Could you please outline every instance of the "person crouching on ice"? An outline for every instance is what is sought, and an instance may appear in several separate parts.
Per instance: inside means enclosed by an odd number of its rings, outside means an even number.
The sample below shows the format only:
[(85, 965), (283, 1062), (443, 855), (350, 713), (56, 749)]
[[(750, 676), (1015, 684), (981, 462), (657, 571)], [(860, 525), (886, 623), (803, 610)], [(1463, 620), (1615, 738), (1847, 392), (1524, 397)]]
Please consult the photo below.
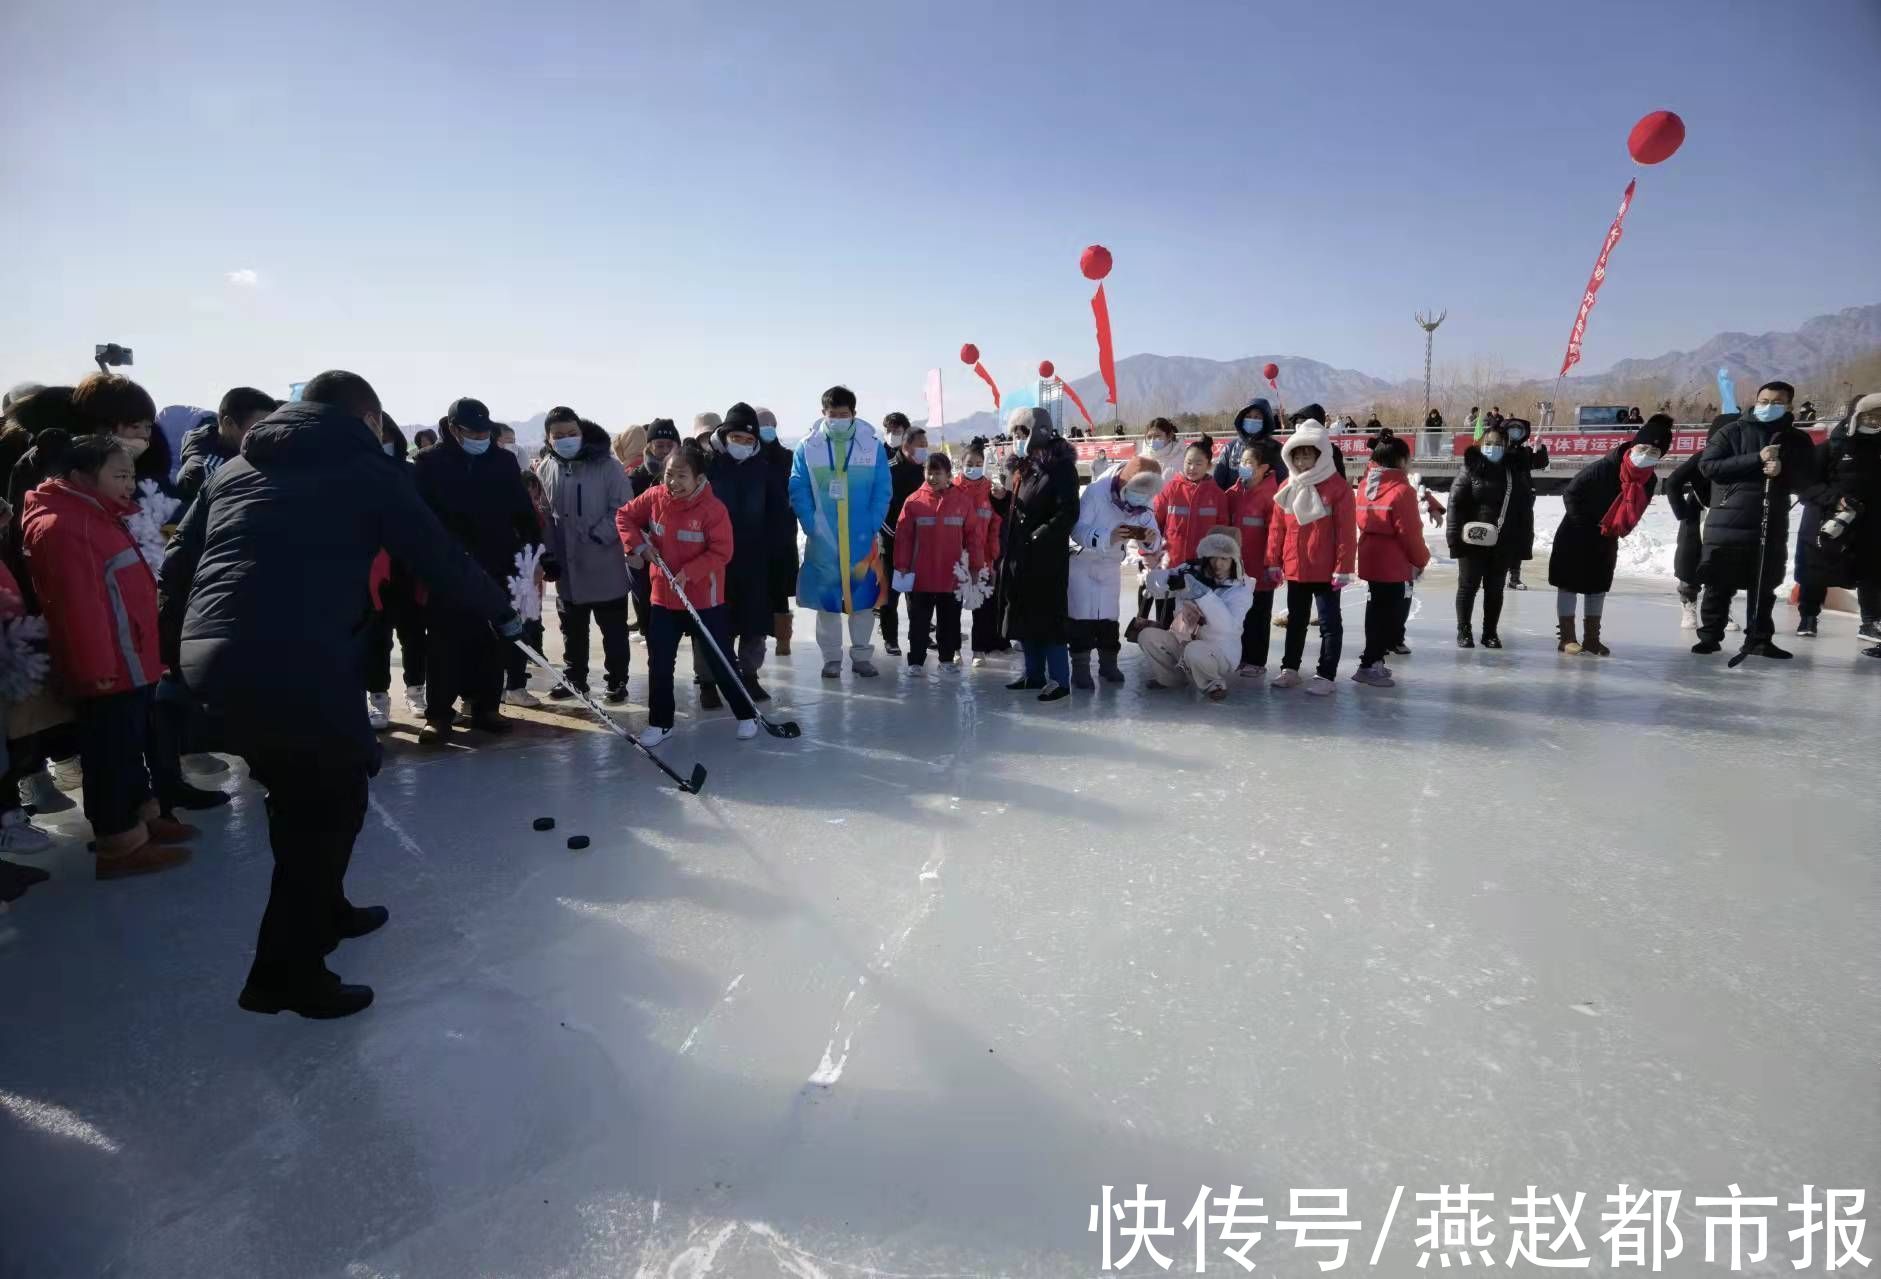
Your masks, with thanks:
[(1223, 526), (1209, 532), (1196, 544), (1197, 557), (1171, 569), (1151, 573), (1150, 593), (1176, 601), (1170, 627), (1143, 626), (1135, 637), (1152, 670), (1151, 688), (1176, 687), (1185, 677), (1211, 701), (1224, 701), (1228, 694), (1227, 678), (1237, 665), (1244, 621), (1255, 593), (1244, 572), (1239, 538), (1231, 527)]
[(906, 497), (894, 531), (894, 591), (908, 595), (910, 624), (906, 667), (916, 671), (924, 666), (932, 632), (938, 619), (937, 649), (940, 668), (945, 674), (957, 671), (957, 657), (961, 644), (961, 603), (955, 591), (962, 585), (956, 570), (965, 558), (969, 579), (976, 578), (986, 563), (980, 515), (983, 502), (972, 489), (953, 485), (951, 460), (943, 453), (932, 453), (925, 459), (925, 483)]
[(1285, 458), (1291, 474), (1275, 495), (1267, 558), (1267, 578), (1276, 585), (1286, 582), (1288, 618), (1281, 674), (1272, 682), (1275, 688), (1297, 688), (1302, 682), (1299, 672), (1314, 604), (1320, 617), (1321, 639), (1316, 676), (1305, 686), (1308, 693), (1322, 697), (1333, 692), (1343, 636), (1339, 591), (1352, 582), (1356, 550), (1355, 502), (1350, 486), (1337, 471), (1331, 439), (1319, 421), (1304, 420), (1285, 446)]
[(1164, 482), (1159, 462), (1141, 454), (1098, 475), (1081, 494), (1079, 516), (1070, 536), (1078, 549), (1070, 562), (1068, 604), (1073, 689), (1094, 690), (1090, 653), (1097, 651), (1100, 677), (1111, 684), (1125, 682), (1119, 665), (1122, 565), (1128, 544), (1135, 543), (1146, 556), (1162, 551), (1162, 539), (1151, 507)]
[[(1165, 565), (1174, 568), (1196, 557), (1199, 540), (1216, 526), (1231, 522), (1231, 498), (1212, 477), (1214, 442), (1205, 434), (1187, 445), (1182, 454), (1181, 473), (1167, 477), (1153, 505), (1156, 523), (1166, 541)], [(1167, 627), (1174, 601), (1164, 598), (1154, 614)]]
[(1404, 470), (1410, 455), (1409, 443), (1384, 429), (1373, 446), (1370, 463), (1360, 481), (1356, 506), (1359, 578), (1370, 585), (1364, 624), (1364, 646), (1354, 680), (1375, 687), (1392, 687), (1395, 679), (1383, 660), (1403, 633), (1411, 583), (1421, 576), (1431, 556), (1422, 530), (1418, 497)]
[[(755, 709), (738, 674), (720, 661), (731, 645), (726, 579), (733, 550), (733, 536), (729, 513), (707, 484), (708, 454), (697, 441), (686, 441), (665, 462), (663, 481), (617, 511), (616, 525), (631, 568), (651, 567), (651, 611), (648, 634), (649, 728), (639, 737), (644, 746), (656, 746), (671, 733), (675, 717), (674, 668), (681, 635), (699, 635), (686, 607), (689, 599), (714, 644), (701, 645), (720, 691), (731, 704), (738, 719), (737, 736), (742, 741), (756, 736)], [(678, 580), (670, 580), (643, 547), (657, 552)]]

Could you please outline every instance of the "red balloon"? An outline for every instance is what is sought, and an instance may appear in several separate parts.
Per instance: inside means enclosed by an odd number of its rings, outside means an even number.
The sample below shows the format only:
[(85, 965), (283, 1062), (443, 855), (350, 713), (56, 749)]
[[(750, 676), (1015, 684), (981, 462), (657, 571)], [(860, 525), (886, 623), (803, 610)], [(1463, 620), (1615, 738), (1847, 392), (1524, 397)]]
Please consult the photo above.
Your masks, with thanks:
[(963, 345), (960, 351), (960, 358), (963, 363), (970, 365), (977, 363), (981, 357), (977, 345), (970, 342)]
[(1643, 165), (1658, 164), (1671, 157), (1680, 147), (1685, 139), (1685, 126), (1681, 118), (1673, 112), (1661, 110), (1650, 113), (1639, 120), (1630, 132), (1627, 142), (1629, 153), (1636, 162)]
[(1038, 368), (1039, 377), (1047, 379), (1052, 378), (1055, 374), (1055, 367), (1052, 361), (1046, 360), (1041, 362)]
[(1269, 362), (1265, 364), (1262, 370), (1262, 376), (1271, 381), (1277, 378), (1279, 370), (1276, 363)]
[(1110, 251), (1102, 245), (1091, 245), (1084, 249), (1080, 258), (1080, 270), (1087, 279), (1098, 281), (1105, 279), (1112, 269), (1113, 261)]

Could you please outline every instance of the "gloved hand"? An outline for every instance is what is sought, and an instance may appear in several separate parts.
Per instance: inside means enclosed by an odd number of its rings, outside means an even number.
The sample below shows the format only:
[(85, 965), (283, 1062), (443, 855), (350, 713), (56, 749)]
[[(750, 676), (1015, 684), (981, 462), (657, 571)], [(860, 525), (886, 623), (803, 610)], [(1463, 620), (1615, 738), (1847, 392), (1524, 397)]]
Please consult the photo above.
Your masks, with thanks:
[(636, 550), (625, 555), (625, 563), (630, 570), (636, 572), (644, 570), (648, 562), (645, 556)]
[(538, 565), (543, 580), (549, 582), (559, 582), (561, 578), (559, 561), (552, 557), (545, 556), (540, 560)]
[(494, 632), (505, 641), (513, 641), (522, 637), (525, 623), (519, 613), (511, 609), (490, 624)]
[(1270, 566), (1266, 571), (1267, 579), (1271, 587), (1277, 588), (1284, 583), (1285, 577), (1283, 568), (1279, 566)]
[(1337, 573), (1333, 576), (1332, 583), (1334, 590), (1342, 591), (1352, 585), (1355, 580), (1355, 575), (1350, 573)]
[(898, 572), (891, 574), (891, 588), (896, 592), (906, 594), (915, 591), (915, 574), (911, 572)]

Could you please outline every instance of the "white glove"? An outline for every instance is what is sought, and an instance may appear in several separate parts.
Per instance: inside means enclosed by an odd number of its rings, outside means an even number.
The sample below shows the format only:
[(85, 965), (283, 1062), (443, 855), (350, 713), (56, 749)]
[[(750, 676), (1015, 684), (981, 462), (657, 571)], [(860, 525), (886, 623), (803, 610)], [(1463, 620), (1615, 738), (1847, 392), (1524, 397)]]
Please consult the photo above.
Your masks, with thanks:
[(1335, 590), (1342, 591), (1352, 585), (1355, 580), (1355, 575), (1348, 573), (1336, 573), (1332, 580), (1332, 585)]
[(898, 593), (912, 593), (915, 589), (915, 576), (913, 572), (894, 572), (891, 576), (891, 588)]

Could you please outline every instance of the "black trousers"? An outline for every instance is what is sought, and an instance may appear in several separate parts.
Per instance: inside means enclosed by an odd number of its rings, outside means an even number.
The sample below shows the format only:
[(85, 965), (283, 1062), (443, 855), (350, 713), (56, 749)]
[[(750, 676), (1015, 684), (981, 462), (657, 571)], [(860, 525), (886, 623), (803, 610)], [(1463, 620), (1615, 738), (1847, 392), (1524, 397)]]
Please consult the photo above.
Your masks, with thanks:
[(366, 660), (366, 692), (381, 694), (389, 692), (391, 684), (391, 653), (395, 635), (401, 651), (403, 684), (408, 688), (427, 685), (427, 640), (424, 610), (403, 595), (393, 593), (396, 589), (389, 583), (381, 590), (385, 607), (373, 616), (370, 627)]
[[(1713, 548), (1701, 571), (1705, 579), (1700, 605), (1700, 620), (1697, 632), (1701, 639), (1722, 643), (1732, 601), (1740, 589), (1747, 589), (1758, 578), (1757, 547)], [(1771, 529), (1769, 553), (1763, 557), (1761, 582), (1747, 608), (1745, 631), (1747, 642), (1770, 640), (1774, 634), (1775, 589), (1785, 576), (1785, 556), (1780, 552), (1788, 530)]]
[(1360, 661), (1361, 667), (1368, 667), (1380, 662), (1403, 635), (1409, 595), (1408, 583), (1371, 582), (1365, 613), (1365, 642)]
[(82, 808), (96, 838), (101, 840), (131, 831), (142, 821), (142, 810), (153, 794), (150, 761), (151, 749), (152, 691), (151, 687), (73, 700), (79, 731), (79, 755), (84, 775)]
[[(512, 691), (526, 688), (532, 665), (529, 660), (515, 644), (500, 640), (504, 665), (504, 685), (507, 690)], [(540, 620), (524, 621), (522, 640), (540, 654), (544, 647), (545, 628)]]
[(427, 719), (434, 724), (449, 725), (454, 717), (454, 705), (460, 697), (468, 703), (473, 715), (496, 713), (504, 687), (508, 646), (480, 617), (469, 613), (434, 607), (429, 612), (427, 690)]
[[(1856, 586), (1859, 614), (1863, 623), (1868, 622), (1881, 615), (1881, 576), (1860, 581)], [(1801, 588), (1798, 605), (1799, 613), (1805, 616), (1813, 616), (1820, 613), (1826, 600), (1828, 587), (1824, 585), (1806, 585)]]
[(1343, 627), (1339, 593), (1328, 583), (1289, 582), (1287, 586), (1288, 617), (1282, 665), (1284, 669), (1297, 671), (1303, 659), (1307, 630), (1311, 624), (1313, 606), (1317, 604), (1321, 639), (1316, 674), (1328, 679), (1335, 679), (1342, 649)]
[(938, 634), (934, 642), (941, 662), (951, 661), (957, 657), (961, 644), (961, 604), (951, 592), (929, 592), (917, 591), (908, 594), (909, 626), (908, 664), (917, 666), (924, 663), (930, 643), (930, 635), (937, 620)]
[(898, 606), (902, 596), (884, 581), (882, 589), (882, 597), (875, 611), (884, 647), (900, 647)]
[(1269, 655), (1272, 627), (1272, 612), (1275, 592), (1271, 590), (1256, 590), (1253, 596), (1253, 602), (1244, 620), (1241, 648), (1241, 664), (1265, 668)]
[(601, 629), (606, 683), (609, 688), (625, 687), (629, 676), (630, 656), (628, 613), (629, 597), (589, 604), (580, 604), (561, 600), (558, 595), (557, 609), (564, 649), (564, 675), (574, 684), (586, 688), (588, 684), (591, 618)]
[(1092, 651), (1115, 654), (1121, 652), (1121, 629), (1118, 621), (1106, 619), (1086, 619), (1070, 618), (1066, 624), (1070, 650), (1073, 654), (1084, 655)]
[(338, 939), (337, 924), (352, 909), (344, 890), (344, 879), (368, 806), (368, 765), (354, 758), (357, 749), (354, 743), (336, 743), (332, 750), (304, 746), (287, 749), (250, 749), (243, 752), (253, 776), (265, 789), (274, 867), (269, 896), (260, 926), (249, 982), (265, 986), (289, 986), (318, 978), (324, 969), (324, 956)]
[[(754, 718), (755, 709), (737, 673), (721, 665), (710, 647), (697, 639), (697, 628), (686, 610), (655, 606), (649, 615), (648, 655), (649, 725), (670, 730), (675, 719), (674, 670), (681, 637), (693, 634), (695, 641), (695, 662), (704, 661), (723, 697), (728, 701), (738, 719)], [(729, 658), (731, 646), (728, 605), (718, 605), (698, 612), (712, 638)]]
[(1496, 634), (1503, 603), (1507, 569), (1500, 560), (1492, 556), (1466, 553), (1457, 558), (1458, 580), (1456, 595), (1456, 614), (1459, 631), (1471, 625), (1476, 597), (1480, 589), (1483, 599), (1483, 633)]

